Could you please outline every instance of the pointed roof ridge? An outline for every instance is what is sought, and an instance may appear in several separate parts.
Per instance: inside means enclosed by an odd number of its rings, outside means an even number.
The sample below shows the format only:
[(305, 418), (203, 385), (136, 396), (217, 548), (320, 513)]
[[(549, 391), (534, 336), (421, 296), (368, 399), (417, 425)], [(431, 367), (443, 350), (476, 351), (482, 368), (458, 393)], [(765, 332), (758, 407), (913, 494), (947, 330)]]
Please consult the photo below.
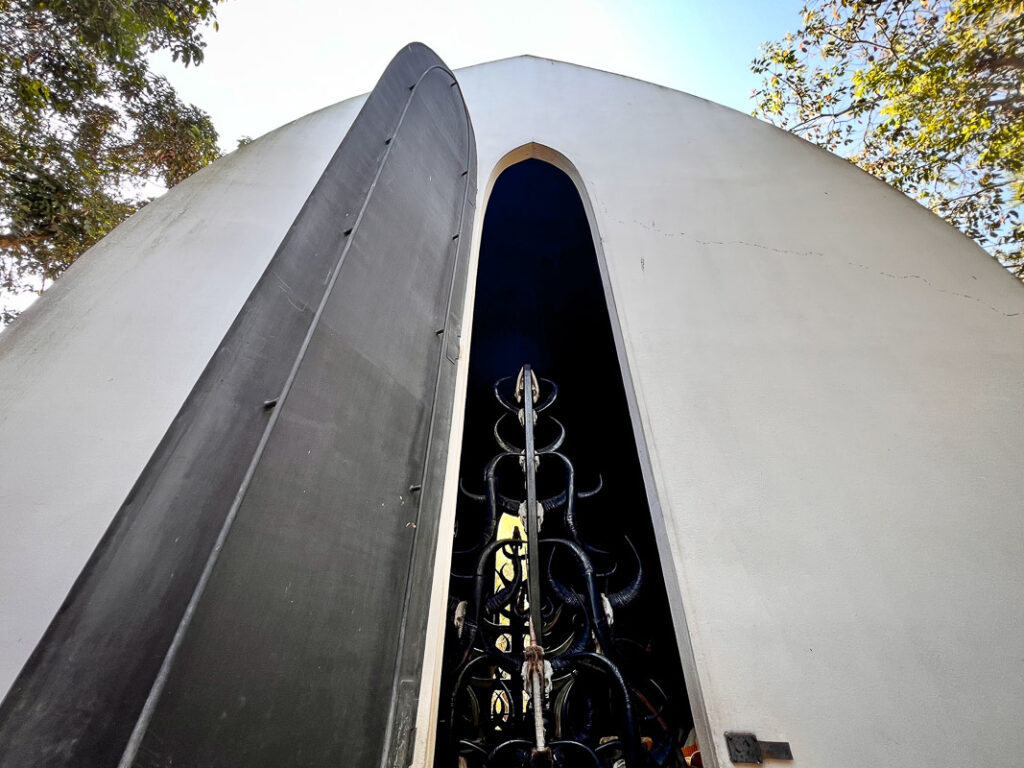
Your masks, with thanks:
[(715, 106), (727, 109), (749, 117), (748, 113), (736, 109), (699, 95), (634, 76), (583, 64), (572, 62), (532, 53), (521, 53), (500, 58), (459, 67), (452, 70), (456, 74), (463, 71), (485, 67), (490, 65), (513, 62), (519, 60), (527, 60), (574, 68), (612, 76), (701, 100)]

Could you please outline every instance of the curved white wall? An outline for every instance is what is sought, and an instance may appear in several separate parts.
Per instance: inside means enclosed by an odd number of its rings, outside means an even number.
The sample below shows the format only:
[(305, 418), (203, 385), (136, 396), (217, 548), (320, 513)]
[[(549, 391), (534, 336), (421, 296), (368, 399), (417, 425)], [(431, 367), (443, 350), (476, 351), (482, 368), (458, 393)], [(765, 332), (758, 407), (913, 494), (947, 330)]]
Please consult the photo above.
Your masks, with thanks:
[(799, 766), (1014, 764), (1024, 743), (1024, 660), (1019, 633), (1024, 623), (1024, 476), (1018, 469), (1024, 431), (1024, 288), (972, 243), (915, 203), (839, 159), (780, 131), (703, 100), (615, 76), (529, 58), (500, 62), (459, 73), (477, 132), (481, 177), (512, 147), (533, 141), (555, 148), (574, 164), (587, 187), (602, 245), (694, 655), (694, 662), (718, 761), (725, 765), (724, 730), (751, 730), (761, 739), (790, 741)]
[[(840, 160), (780, 131), (701, 99), (618, 76), (530, 57), (462, 69), (459, 76), (477, 133), (481, 214), (491, 172), (508, 151), (533, 142), (554, 148), (575, 165), (592, 207), (662, 517), (664, 547), (677, 573), (676, 618), (685, 613), (712, 749), (725, 766), (723, 730), (751, 730), (761, 739), (790, 741), (799, 766), (1015, 764), (1024, 746), (1024, 654), (1019, 634), (1024, 626), (1024, 472), (1024, 288), (973, 244), (916, 204)], [(12, 680), (278, 244), (362, 102), (356, 98), (288, 125), (205, 170), (129, 221), (86, 256), (0, 340), (0, 467), (0, 691)]]
[(0, 695), (6, 693), (286, 233), (364, 101), (360, 96), (316, 113), (273, 132), (205, 168), (127, 220), (73, 265), (0, 339), (0, 637)]

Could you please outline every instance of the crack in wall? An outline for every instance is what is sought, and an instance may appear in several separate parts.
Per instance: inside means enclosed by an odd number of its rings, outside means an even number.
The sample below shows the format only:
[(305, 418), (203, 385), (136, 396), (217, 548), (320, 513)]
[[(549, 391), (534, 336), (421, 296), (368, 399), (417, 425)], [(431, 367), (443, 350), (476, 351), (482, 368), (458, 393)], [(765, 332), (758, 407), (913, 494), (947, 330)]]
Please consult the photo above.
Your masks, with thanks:
[[(926, 278), (916, 274), (898, 274), (877, 270), (878, 275), (889, 279), (902, 280), (916, 279), (937, 292), (976, 302), (990, 310), (1007, 318), (1024, 317), (1024, 312), (1006, 312), (980, 298), (966, 293), (939, 288)], [(773, 253), (802, 256), (811, 256), (837, 259), (823, 252), (815, 250), (801, 250), (780, 248), (759, 243), (740, 240), (725, 241), (693, 239), (694, 243), (707, 246), (740, 246), (759, 249)], [(617, 223), (625, 226), (636, 225), (647, 231), (666, 237), (674, 238), (687, 236), (685, 232), (665, 232), (658, 227), (655, 220), (648, 224), (636, 218), (629, 221), (622, 219), (614, 219)], [(876, 271), (871, 266), (852, 261), (845, 261), (848, 265), (871, 271)], [(645, 258), (641, 255), (640, 262), (641, 271), (645, 271), (646, 263)], [(602, 203), (601, 208), (607, 216), (608, 207)]]
[[(920, 281), (934, 291), (944, 294), (974, 301), (996, 313), (1008, 318), (1023, 316), (1024, 312), (1006, 312), (980, 298), (966, 293), (939, 288), (926, 278), (917, 274), (898, 274), (876, 269), (868, 265), (852, 261), (846, 261), (847, 265), (874, 272), (878, 275), (889, 279), (902, 280), (914, 279)], [(806, 251), (778, 248), (761, 244), (744, 241), (710, 241), (695, 239), (694, 242), (703, 245), (737, 245), (760, 249), (776, 253), (803, 256), (813, 256), (836, 259), (822, 252), (810, 250)]]

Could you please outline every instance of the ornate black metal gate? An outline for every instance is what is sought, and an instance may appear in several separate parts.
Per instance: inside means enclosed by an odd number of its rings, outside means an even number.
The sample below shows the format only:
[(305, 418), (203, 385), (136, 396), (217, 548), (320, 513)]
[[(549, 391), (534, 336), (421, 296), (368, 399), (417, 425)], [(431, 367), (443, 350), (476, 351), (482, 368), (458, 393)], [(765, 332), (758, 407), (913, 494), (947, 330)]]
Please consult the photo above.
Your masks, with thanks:
[[(494, 396), (502, 411), (493, 428), (499, 451), (484, 468), (482, 494), (463, 487), (456, 532), (445, 661), (446, 668), (437, 764), (463, 767), (545, 765), (617, 768), (676, 765), (681, 759), (679, 747), (690, 725), (684, 690), (672, 690), (677, 659), (660, 658), (647, 641), (645, 623), (628, 612), (645, 587), (642, 558), (629, 537), (594, 527), (615, 518), (600, 510), (601, 477), (590, 490), (580, 491), (571, 459), (561, 451), (567, 429), (551, 414), (559, 392), (554, 382), (538, 378), (527, 364), (516, 377), (501, 379), (494, 386)], [(615, 462), (615, 446), (610, 446), (606, 455)]]

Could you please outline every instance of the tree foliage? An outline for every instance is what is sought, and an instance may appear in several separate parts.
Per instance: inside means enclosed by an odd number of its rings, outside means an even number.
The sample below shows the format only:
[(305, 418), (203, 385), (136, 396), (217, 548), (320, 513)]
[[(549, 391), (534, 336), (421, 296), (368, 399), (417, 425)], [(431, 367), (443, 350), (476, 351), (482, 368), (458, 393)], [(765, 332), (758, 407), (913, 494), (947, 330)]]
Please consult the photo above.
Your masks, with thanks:
[[(202, 26), (215, 22), (215, 6), (221, 0), (0, 0), (0, 289), (8, 294), (40, 289), (54, 279), (85, 250), (146, 201), (142, 190), (149, 181), (172, 186), (218, 156), (217, 133), (205, 112), (182, 101), (168, 82), (149, 69), (148, 54), (165, 49), (186, 66), (201, 63), (203, 56)], [(13, 315), (3, 307), (4, 321)]]
[(1020, 0), (812, 0), (802, 10), (802, 27), (782, 40), (765, 44), (751, 69), (763, 77), (762, 87), (754, 91), (757, 115), (840, 154), (931, 208), (978, 242), (1024, 279), (1024, 223), (1020, 220), (1024, 195), (1024, 2)]

